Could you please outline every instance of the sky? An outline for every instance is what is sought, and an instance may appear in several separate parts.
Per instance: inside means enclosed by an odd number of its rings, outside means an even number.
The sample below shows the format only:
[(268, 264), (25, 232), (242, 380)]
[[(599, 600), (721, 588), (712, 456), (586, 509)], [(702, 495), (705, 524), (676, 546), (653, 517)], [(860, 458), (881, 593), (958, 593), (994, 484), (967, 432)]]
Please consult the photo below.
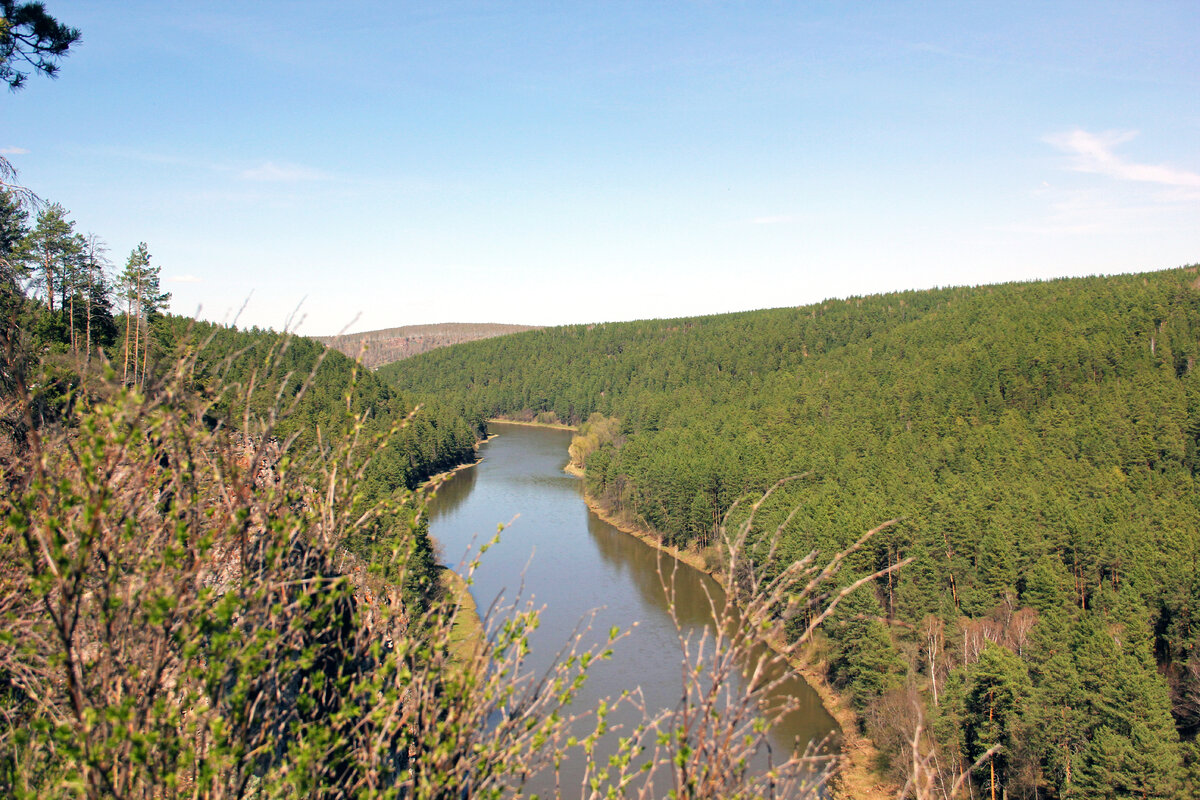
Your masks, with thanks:
[(99, 234), (118, 269), (138, 242), (146, 241), (177, 313), (316, 335), (436, 322), (500, 322), (544, 325), (687, 316), (809, 303), (896, 290), (1162, 269), (1200, 262), (1200, 3), (624, 2), (177, 2), (173, 0), (45, 0), (50, 14), (83, 32), (55, 80), (32, 76), (22, 91), (0, 95), (0, 149), (28, 188), (67, 208), (79, 231)]

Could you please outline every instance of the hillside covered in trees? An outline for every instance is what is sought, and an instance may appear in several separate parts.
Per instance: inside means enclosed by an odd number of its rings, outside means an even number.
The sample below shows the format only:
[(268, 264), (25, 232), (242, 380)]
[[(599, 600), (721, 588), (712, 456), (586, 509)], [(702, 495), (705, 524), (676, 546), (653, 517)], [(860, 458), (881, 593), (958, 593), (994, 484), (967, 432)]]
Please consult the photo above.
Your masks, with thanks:
[[(138, 246), (117, 276), (58, 205), (43, 206), (30, 226), (27, 206), (11, 192), (0, 195), (0, 488), (0, 617), (0, 795), (15, 797), (318, 797), (435, 796), (444, 785), (510, 786), (539, 762), (522, 736), (558, 736), (556, 715), (519, 727), (489, 724), (499, 704), (515, 702), (500, 676), (517, 673), (523, 649), (507, 661), (478, 646), (464, 659), (450, 650), (459, 601), (445, 593), (416, 485), (432, 474), (472, 459), (481, 424), (446, 406), (416, 407), (360, 365), (312, 340), (261, 330), (240, 331), (167, 314), (147, 245)], [(514, 613), (515, 638), (536, 619)]]
[[(255, 329), (241, 331), (168, 314), (148, 246), (138, 245), (117, 281), (58, 206), (43, 207), (31, 229), (25, 206), (0, 190), (0, 309), (8, 323), (0, 332), (0, 613), (0, 795), (16, 797), (526, 797), (533, 776), (552, 776), (568, 758), (583, 763), (585, 786), (599, 796), (663, 796), (666, 786), (688, 785), (692, 797), (814, 797), (831, 761), (784, 753), (768, 773), (747, 766), (769, 745), (758, 702), (765, 688), (751, 689), (731, 708), (725, 696), (705, 690), (698, 662), (681, 668), (696, 678), (679, 708), (643, 719), (609, 759), (593, 757), (610, 709), (604, 701), (589, 711), (571, 705), (591, 665), (609, 658), (620, 629), (594, 645), (576, 635), (534, 680), (526, 661), (540, 613), (532, 607), (491, 609), (489, 637), (463, 639), (457, 623), (464, 608), (434, 558), (419, 481), (471, 458), (484, 422), (477, 412), (437, 400), (419, 406), (356, 362), (309, 339)], [(725, 641), (714, 681), (743, 664), (758, 637)], [(48, 219), (55, 221), (55, 247), (42, 246)]]
[[(300, 451), (327, 448), (350, 433), (353, 418), (359, 417), (357, 437), (364, 443), (386, 435), (389, 446), (372, 455), (357, 485), (356, 503), (363, 509), (410, 492), (428, 477), (474, 459), (474, 447), (483, 429), (482, 417), (466, 418), (460, 410), (434, 402), (413, 413), (416, 405), (349, 358), (310, 339), (255, 328), (243, 331), (166, 313), (171, 294), (160, 288), (161, 270), (144, 241), (134, 248), (119, 271), (110, 260), (101, 237), (76, 231), (76, 223), (59, 203), (44, 204), (32, 213), (18, 192), (0, 190), (0, 313), (6, 318), (6, 331), (0, 339), (0, 431), (18, 452), (39, 428), (72, 430), (80, 414), (112, 394), (112, 383), (151, 396), (176, 379), (181, 364), (188, 364), (183, 389), (203, 400), (207, 424), (235, 431), (252, 451), (262, 443), (264, 425), (272, 438)], [(432, 546), (423, 526), (417, 531), (422, 568), (407, 571), (409, 603), (426, 606), (433, 572)], [(361, 527), (345, 544), (368, 561), (374, 548), (391, 546), (375, 537), (383, 525)], [(29, 394), (29, 418), (16, 398), (22, 385)], [(411, 507), (401, 516), (414, 517)]]
[(322, 343), (356, 359), (360, 356), (363, 363), (370, 368), (375, 368), (435, 349), (461, 343), (535, 329), (535, 326), (489, 323), (443, 323), (435, 324), (403, 326), (361, 333), (319, 337), (314, 337)]
[(761, 526), (770, 532), (793, 510), (778, 546), (784, 563), (812, 550), (832, 553), (884, 519), (902, 518), (853, 557), (859, 575), (912, 557), (912, 564), (847, 601), (826, 624), (823, 651), (831, 681), (850, 696), (899, 777), (918, 717), (924, 720), (922, 746), (937, 750), (947, 786), (994, 743), (1000, 754), (972, 777), (980, 789), (1006, 789), (1010, 797), (1189, 797), (1200, 791), (1196, 743), (1200, 722), (1200, 512), (1196, 482), (1200, 458), (1200, 275), (1194, 267), (1156, 273), (899, 293), (721, 316), (553, 328), (428, 353), (379, 372), (403, 391), (441, 398), (489, 416), (522, 416), (589, 424), (574, 455), (585, 461), (587, 491), (617, 513), (658, 532), (668, 543), (704, 549), (734, 501), (789, 475), (808, 475), (776, 493)]

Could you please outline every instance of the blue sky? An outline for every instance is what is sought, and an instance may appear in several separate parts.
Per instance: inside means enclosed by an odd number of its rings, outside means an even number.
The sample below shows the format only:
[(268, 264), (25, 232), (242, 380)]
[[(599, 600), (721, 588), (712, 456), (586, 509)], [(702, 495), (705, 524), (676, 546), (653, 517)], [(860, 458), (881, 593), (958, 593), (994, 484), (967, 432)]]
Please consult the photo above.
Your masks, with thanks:
[(84, 33), (57, 80), (31, 79), (22, 92), (0, 96), (0, 150), (41, 197), (64, 204), (82, 231), (100, 234), (120, 264), (139, 241), (147, 241), (180, 313), (280, 329), (297, 307), (310, 335), (450, 320), (550, 324), (691, 315), (790, 305), (898, 289), (1159, 269), (1200, 260), (1200, 3), (909, 3), (681, 2), (677, 3), (91, 2), (48, 0), (48, 11)]

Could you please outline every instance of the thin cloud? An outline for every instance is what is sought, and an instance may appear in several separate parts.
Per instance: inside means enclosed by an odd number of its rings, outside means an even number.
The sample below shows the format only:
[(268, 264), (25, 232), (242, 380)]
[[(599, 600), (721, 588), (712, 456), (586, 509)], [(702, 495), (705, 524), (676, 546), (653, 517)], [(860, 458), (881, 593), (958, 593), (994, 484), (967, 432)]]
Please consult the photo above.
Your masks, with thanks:
[(181, 283), (201, 283), (202, 279), (191, 274), (172, 276), (168, 278), (168, 282)]
[(758, 225), (772, 225), (793, 222), (796, 218), (792, 215), (776, 215), (772, 216), (766, 216), (754, 218), (750, 220), (751, 224)]
[(329, 178), (326, 174), (314, 169), (300, 165), (283, 163), (279, 164), (269, 161), (241, 172), (241, 179), (263, 182), (295, 182), (325, 180)]
[(31, 151), (27, 149), (19, 147), (2, 147), (0, 150), (0, 155), (8, 156), (9, 155), (20, 155), (27, 154)]
[(1137, 136), (1137, 131), (1112, 131), (1096, 134), (1079, 129), (1068, 132), (1049, 135), (1043, 139), (1071, 156), (1071, 169), (1076, 171), (1103, 175), (1120, 180), (1150, 183), (1180, 188), (1200, 188), (1200, 174), (1165, 165), (1145, 164), (1128, 161), (1114, 152), (1118, 146), (1131, 140)]
[(1130, 198), (1110, 189), (1093, 187), (1089, 190), (1038, 190), (1031, 195), (1044, 203), (1044, 217), (1036, 220), (989, 226), (990, 230), (1013, 233), (1060, 236), (1122, 233), (1126, 235), (1152, 235), (1176, 230), (1181, 220), (1191, 214), (1195, 204), (1189, 197), (1200, 194), (1184, 189), (1157, 190), (1150, 195)]
[(84, 148), (83, 152), (102, 156), (132, 160), (152, 164), (178, 165), (213, 170), (220, 169), (215, 165), (201, 162), (191, 158), (157, 152), (148, 151), (122, 146), (101, 146)]

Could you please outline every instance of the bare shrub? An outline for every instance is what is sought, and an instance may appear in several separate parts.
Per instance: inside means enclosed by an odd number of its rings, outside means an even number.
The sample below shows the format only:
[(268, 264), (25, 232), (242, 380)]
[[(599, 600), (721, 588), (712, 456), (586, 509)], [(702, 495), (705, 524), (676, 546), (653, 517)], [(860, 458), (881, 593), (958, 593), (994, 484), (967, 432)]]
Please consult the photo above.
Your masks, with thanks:
[[(367, 796), (387, 791), (408, 797), (483, 796), (514, 790), (563, 741), (568, 722), (562, 710), (574, 695), (583, 667), (600, 653), (573, 653), (536, 686), (523, 683), (524, 633), (537, 622), (533, 611), (515, 612), (472, 669), (449, 669), (446, 645), (456, 609), (443, 602), (413, 619), (398, 589), (347, 576), (371, 574), (340, 546), (357, 530), (386, 521), (392, 550), (391, 587), (401, 587), (419, 520), (419, 507), (407, 496), (362, 509), (354, 494), (366, 464), (388, 437), (365, 441), (361, 417), (348, 417), (345, 436), (303, 451), (273, 437), (275, 423), (295, 402), (276, 395), (264, 417), (242, 419), (238, 428), (206, 422), (215, 403), (189, 392), (197, 360), (182, 356), (169, 376), (143, 393), (112, 383), (60, 430), (29, 425), (28, 448), (8, 453), (0, 469), (4, 528), (0, 543), (0, 610), (6, 621), (0, 641), (0, 785), (10, 795), (77, 794), (93, 797)], [(238, 390), (252, 408), (254, 378)], [(18, 379), (17, 396), (29, 416), (28, 392)]]
[[(822, 565), (815, 552), (792, 564), (777, 564), (773, 547), (752, 560), (745, 554), (755, 513), (771, 489), (734, 530), (721, 529), (731, 589), (722, 603), (710, 597), (717, 624), (710, 634), (683, 640), (679, 705), (644, 717), (604, 760), (594, 749), (607, 730), (611, 703), (580, 711), (571, 705), (591, 663), (610, 656), (617, 630), (598, 648), (584, 648), (582, 634), (567, 642), (553, 667), (536, 677), (526, 670), (527, 634), (539, 621), (533, 608), (510, 609), (493, 620), (491, 636), (464, 659), (449, 652), (458, 605), (445, 596), (417, 615), (400, 590), (420, 533), (420, 500), (404, 493), (364, 508), (355, 491), (369, 462), (396, 430), (368, 436), (363, 417), (348, 413), (342, 431), (320, 432), (315, 448), (299, 448), (275, 428), (315, 379), (315, 369), (294, 397), (267, 397), (253, 376), (244, 386), (221, 385), (207, 400), (196, 395), (197, 351), (182, 355), (166, 377), (138, 391), (121, 385), (111, 371), (106, 386), (85, 388), (60, 428), (33, 425), (29, 391), (16, 371), (13, 396), (25, 420), (26, 446), (0, 456), (2, 534), (0, 538), (0, 790), (13, 797), (347, 797), (387, 795), (416, 798), (523, 796), (533, 775), (554, 771), (572, 751), (588, 759), (580, 797), (810, 797), (829, 776), (833, 761), (812, 751), (774, 753), (766, 731), (791, 705), (767, 706), (764, 700), (787, 672), (786, 664), (848, 592), (904, 563), (830, 591), (843, 561), (888, 522)], [(391, 558), (383, 571), (348, 554), (343, 544), (366, 530), (385, 533)], [(222, 392), (242, 393), (241, 409), (268, 408), (265, 414), (211, 422)], [(803, 610), (808, 623), (795, 641), (784, 642), (785, 624)], [(763, 640), (776, 641), (778, 651), (760, 649)], [(638, 704), (636, 693), (613, 702)]]
[(985, 764), (1002, 749), (998, 744), (987, 749), (973, 764), (965, 768), (955, 759), (946, 760), (940, 757), (936, 744), (924, 725), (924, 716), (919, 703), (913, 703), (913, 724), (909, 741), (903, 752), (909, 757), (905, 770), (906, 779), (897, 794), (897, 800), (952, 800), (968, 793), (973, 797), (970, 775), (975, 770)]
[[(827, 562), (820, 562), (816, 551), (791, 564), (778, 563), (775, 545), (790, 516), (771, 537), (756, 538), (757, 558), (749, 557), (756, 512), (777, 488), (796, 478), (785, 478), (756, 500), (739, 524), (729, 527), (737, 504), (727, 512), (718, 532), (728, 590), (722, 599), (708, 596), (715, 624), (698, 636), (685, 635), (672, 598), (668, 608), (679, 632), (683, 654), (680, 701), (674, 708), (648, 715), (600, 777), (616, 785), (621, 796), (696, 798), (769, 798), (817, 796), (836, 768), (836, 757), (818, 743), (777, 753), (768, 735), (769, 728), (797, 707), (793, 700), (771, 702), (768, 698), (782, 696), (776, 689), (794, 676), (788, 660), (807, 644), (815, 630), (845, 596), (869, 580), (905, 565), (907, 560), (834, 591), (828, 590), (846, 558), (891, 522), (867, 533), (859, 541)], [(803, 610), (809, 612), (809, 623), (796, 640), (785, 639), (785, 624)], [(659, 561), (660, 579), (671, 598), (672, 575)]]

